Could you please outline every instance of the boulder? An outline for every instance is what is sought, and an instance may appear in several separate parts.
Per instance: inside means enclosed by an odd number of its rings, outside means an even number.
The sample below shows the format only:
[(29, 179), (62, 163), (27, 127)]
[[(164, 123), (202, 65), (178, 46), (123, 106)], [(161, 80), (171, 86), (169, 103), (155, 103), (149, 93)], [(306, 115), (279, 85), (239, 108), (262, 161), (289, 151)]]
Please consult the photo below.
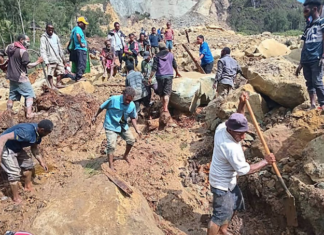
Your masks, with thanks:
[(84, 92), (90, 94), (94, 92), (95, 91), (95, 87), (88, 81), (81, 81), (68, 86), (64, 88), (59, 90), (61, 93), (71, 95), (76, 95), (82, 92)]
[(195, 11), (200, 14), (204, 16), (209, 16), (212, 4), (213, 4), (213, 1), (211, 0), (200, 0), (202, 1), (198, 1), (197, 5), (195, 6), (196, 10)]
[(304, 169), (307, 175), (309, 175), (312, 180), (317, 183), (324, 182), (324, 154), (323, 156), (324, 150), (324, 137), (323, 135), (308, 143), (303, 152), (303, 158), (305, 162), (304, 167)]
[(216, 30), (225, 31), (224, 28), (220, 27), (222, 26), (214, 25), (207, 25), (207, 27), (206, 25), (207, 29), (212, 29)]
[(248, 48), (244, 51), (244, 52), (247, 57), (254, 57), (254, 53), (256, 52), (256, 48), (258, 48), (256, 46), (252, 46)]
[(258, 47), (257, 46), (256, 53), (257, 53), (263, 54), (261, 55), (266, 58), (273, 57), (281, 56), (286, 55), (290, 53), (290, 49), (285, 45), (281, 43), (280, 43), (274, 39), (267, 39), (263, 41), (262, 41)]
[[(289, 157), (289, 158), (300, 159), (302, 155), (303, 150), (308, 143), (318, 135), (307, 128), (290, 128), (283, 124), (280, 124), (264, 132), (264, 137), (266, 141), (271, 152), (275, 154), (277, 160)], [(265, 152), (261, 142), (258, 137), (253, 143), (251, 147), (252, 155), (258, 157), (262, 158), (265, 154)]]
[(215, 61), (219, 59), (221, 57), (221, 53), (222, 49), (215, 49), (217, 50), (212, 50), (211, 52)]
[(279, 76), (275, 77), (269, 74), (261, 75), (258, 73), (247, 67), (243, 67), (242, 70), (244, 74), (248, 79), (250, 84), (253, 86), (256, 91), (265, 95), (269, 97), (274, 101), (285, 107), (289, 108), (293, 108), (305, 102), (308, 98), (308, 94), (306, 86), (301, 81), (297, 81), (287, 80)]
[(211, 74), (203, 74), (196, 72), (181, 72), (182, 77), (174, 79), (173, 82), (172, 93), (170, 99), (170, 106), (185, 112), (194, 112), (198, 106), (202, 105), (206, 105), (214, 98), (215, 94), (213, 87), (212, 89), (215, 75)]
[(260, 35), (267, 37), (270, 37), (272, 35), (271, 32), (266, 32), (268, 31), (264, 32)]
[(82, 234), (86, 235), (99, 234), (104, 234), (117, 235), (121, 234), (138, 235), (146, 235), (155, 234), (160, 235), (164, 234), (156, 225), (152, 212), (146, 200), (139, 191), (135, 190), (131, 197), (125, 197), (121, 192), (113, 183), (109, 181), (105, 175), (102, 174), (87, 178), (80, 176), (81, 180), (77, 179), (68, 187), (57, 189), (62, 191), (60, 196), (51, 199), (46, 208), (36, 217), (31, 226), (31, 232), (34, 234), (43, 234), (46, 227), (46, 234), (51, 235), (61, 234), (70, 235)]
[(298, 49), (300, 48), (296, 49), (295, 49), (290, 52), (290, 54), (286, 55), (285, 58), (290, 61), (294, 63), (299, 64), (301, 57), (301, 53), (302, 49)]
[[(249, 95), (250, 99), (249, 100), (252, 108), (257, 119), (261, 121), (264, 117), (264, 114), (268, 112), (268, 109), (266, 103), (260, 94), (256, 93), (252, 86), (247, 84), (234, 91), (224, 99), (223, 97), (218, 97), (211, 102), (209, 104), (205, 109), (206, 113), (206, 117), (205, 117), (207, 128), (212, 129), (210, 130), (215, 130), (216, 126), (218, 126), (214, 124), (219, 123), (219, 119), (224, 121), (229, 118), (229, 116), (237, 110), (239, 102), (239, 98), (243, 91), (246, 91)], [(246, 113), (248, 120), (251, 121), (251, 119), (248, 113)]]

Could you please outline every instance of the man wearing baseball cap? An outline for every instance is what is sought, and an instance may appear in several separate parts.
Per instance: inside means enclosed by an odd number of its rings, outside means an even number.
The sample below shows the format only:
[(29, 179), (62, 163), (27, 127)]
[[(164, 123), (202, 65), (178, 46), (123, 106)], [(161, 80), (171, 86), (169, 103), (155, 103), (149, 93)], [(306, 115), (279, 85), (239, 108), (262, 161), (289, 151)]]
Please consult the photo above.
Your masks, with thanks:
[(222, 234), (229, 235), (231, 234), (227, 230), (228, 226), (233, 216), (235, 211), (241, 211), (245, 209), (244, 200), (240, 189), (237, 184), (237, 176), (240, 176), (254, 173), (275, 162), (275, 156), (272, 154), (265, 156), (265, 159), (255, 164), (249, 165), (246, 161), (242, 147), (240, 142), (245, 139), (245, 134), (248, 130), (248, 121), (244, 115), (245, 105), (245, 101), (248, 97), (247, 93), (243, 93), (240, 98), (240, 101), (237, 113), (232, 114), (226, 122), (219, 125), (215, 133), (213, 154), (209, 177), (212, 192), (214, 197), (213, 200), (213, 214), (210, 222), (208, 226), (208, 235), (217, 235), (220, 230)]
[(87, 64), (87, 42), (85, 36), (84, 31), (89, 23), (87, 22), (86, 18), (81, 16), (82, 17), (78, 17), (77, 22), (77, 26), (73, 28), (71, 35), (71, 40), (74, 44), (74, 49), (73, 47), (74, 52), (74, 56), (72, 56), (71, 61), (75, 63), (76, 65), (76, 75), (75, 80), (78, 81), (80, 80), (85, 72)]
[(304, 16), (307, 22), (307, 26), (301, 39), (304, 43), (301, 54), (300, 64), (296, 71), (296, 77), (300, 74), (301, 69), (303, 69), (303, 72), (310, 99), (310, 109), (316, 109), (316, 96), (320, 106), (323, 111), (324, 109), (324, 87), (322, 77), (323, 79), (324, 53), (323, 49), (324, 29), (324, 19), (320, 18), (321, 6), (321, 0), (306, 0), (304, 4), (304, 8), (303, 10)]

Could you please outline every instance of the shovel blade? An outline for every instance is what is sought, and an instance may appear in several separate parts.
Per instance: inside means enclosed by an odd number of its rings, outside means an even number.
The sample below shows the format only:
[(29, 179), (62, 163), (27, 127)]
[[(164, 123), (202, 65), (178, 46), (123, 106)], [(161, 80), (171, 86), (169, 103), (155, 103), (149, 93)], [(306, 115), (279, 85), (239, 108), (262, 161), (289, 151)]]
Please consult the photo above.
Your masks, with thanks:
[(287, 225), (292, 227), (296, 227), (298, 226), (297, 215), (295, 204), (295, 198), (293, 197), (287, 197), (283, 199), (285, 200), (284, 201), (285, 213), (287, 220)]

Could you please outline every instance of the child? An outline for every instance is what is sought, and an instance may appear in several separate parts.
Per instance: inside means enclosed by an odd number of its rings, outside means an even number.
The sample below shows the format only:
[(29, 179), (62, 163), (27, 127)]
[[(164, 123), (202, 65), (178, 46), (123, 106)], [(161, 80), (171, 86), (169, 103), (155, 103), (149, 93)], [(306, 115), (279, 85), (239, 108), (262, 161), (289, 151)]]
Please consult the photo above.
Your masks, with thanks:
[(171, 29), (171, 24), (169, 21), (167, 24), (167, 28), (164, 33), (164, 39), (166, 43), (167, 49), (168, 49), (170, 53), (173, 47), (174, 33), (174, 32), (172, 28)]
[(107, 77), (107, 73), (111, 74), (110, 75), (108, 79), (116, 75), (117, 71), (117, 66), (115, 66), (115, 54), (114, 50), (111, 46), (111, 42), (108, 40), (106, 40), (105, 43), (106, 48), (103, 48), (101, 53), (100, 56), (104, 70), (103, 78), (105, 78)]

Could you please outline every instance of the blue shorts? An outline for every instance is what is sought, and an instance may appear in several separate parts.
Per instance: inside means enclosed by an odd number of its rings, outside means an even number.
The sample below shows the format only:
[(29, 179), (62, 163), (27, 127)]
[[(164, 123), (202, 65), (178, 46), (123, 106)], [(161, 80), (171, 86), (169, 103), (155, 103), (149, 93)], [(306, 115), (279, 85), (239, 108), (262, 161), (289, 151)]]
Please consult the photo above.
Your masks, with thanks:
[(30, 98), (35, 98), (35, 94), (31, 84), (29, 81), (25, 82), (19, 82), (11, 81), (10, 79), (10, 86), (9, 99), (13, 101), (20, 101), (22, 95), (25, 99)]
[(236, 185), (236, 187), (231, 191), (229, 191), (231, 190), (225, 191), (211, 187), (211, 190), (213, 194), (213, 214), (211, 220), (214, 223), (219, 226), (226, 225), (224, 224), (229, 224), (232, 218), (235, 211), (243, 211), (245, 210), (245, 206), (243, 196), (241, 191), (239, 187)]
[(167, 50), (168, 48), (169, 50), (173, 48), (173, 41), (172, 40), (167, 40), (166, 43)]

